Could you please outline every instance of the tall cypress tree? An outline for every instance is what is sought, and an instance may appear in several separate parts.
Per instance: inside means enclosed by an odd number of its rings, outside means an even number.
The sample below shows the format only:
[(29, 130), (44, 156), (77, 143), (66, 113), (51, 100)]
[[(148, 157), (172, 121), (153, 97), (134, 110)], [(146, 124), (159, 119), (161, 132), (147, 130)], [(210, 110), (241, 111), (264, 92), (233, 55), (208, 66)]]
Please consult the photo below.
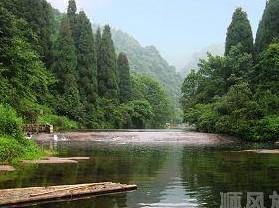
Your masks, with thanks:
[(266, 5), (262, 19), (260, 22), (257, 33), (255, 44), (255, 48), (257, 53), (261, 52), (268, 47), (268, 45), (272, 43), (273, 40), (278, 40), (279, 36), (279, 0), (269, 0)]
[(97, 58), (97, 73), (100, 69), (100, 61), (98, 61), (102, 58), (100, 58), (101, 52), (101, 40), (102, 42), (101, 30), (99, 26), (96, 32), (95, 41), (96, 56)]
[(232, 18), (232, 22), (228, 28), (226, 40), (225, 53), (225, 55), (228, 55), (231, 48), (240, 44), (242, 45), (242, 47), (243, 51), (249, 53), (253, 53), (253, 36), (251, 26), (249, 21), (247, 17), (247, 13), (242, 10), (241, 8), (237, 8), (234, 13)]
[(99, 54), (98, 64), (99, 68), (97, 74), (98, 72), (98, 83), (99, 95), (102, 97), (113, 100), (117, 102), (118, 100), (118, 87), (116, 71), (116, 57), (114, 45), (112, 40), (110, 27), (107, 24), (104, 28), (102, 36), (100, 49)]
[(93, 103), (96, 101), (97, 93), (97, 64), (95, 48), (95, 43), (91, 25), (90, 21), (84, 12), (80, 12), (78, 16), (78, 23), (77, 27), (79, 32), (79, 34), (76, 45), (77, 47), (77, 71), (79, 74), (79, 80), (78, 80), (81, 97), (84, 102)]
[(79, 37), (78, 20), (77, 8), (75, 0), (69, 0), (68, 4), (67, 15), (69, 20), (72, 36), (73, 39), (76, 46), (77, 48), (77, 44)]
[(67, 11), (68, 16), (75, 16), (77, 11), (77, 8), (75, 0), (69, 0), (68, 4), (68, 8)]
[(57, 92), (58, 96), (59, 100), (57, 108), (57, 112), (60, 114), (76, 120), (81, 120), (82, 111), (81, 113), (82, 105), (81, 107), (80, 99), (76, 77), (76, 73), (77, 59), (76, 55), (74, 42), (71, 35), (71, 31), (69, 21), (66, 15), (62, 20), (61, 25), (60, 32), (57, 40), (54, 47), (54, 52), (53, 63), (51, 68), (56, 77), (58, 81), (54, 88)]
[(120, 102), (122, 102), (124, 103), (130, 100), (131, 96), (131, 87), (130, 72), (130, 68), (129, 64), (128, 59), (125, 53), (120, 53), (118, 57), (117, 64), (117, 71), (119, 78), (119, 96)]

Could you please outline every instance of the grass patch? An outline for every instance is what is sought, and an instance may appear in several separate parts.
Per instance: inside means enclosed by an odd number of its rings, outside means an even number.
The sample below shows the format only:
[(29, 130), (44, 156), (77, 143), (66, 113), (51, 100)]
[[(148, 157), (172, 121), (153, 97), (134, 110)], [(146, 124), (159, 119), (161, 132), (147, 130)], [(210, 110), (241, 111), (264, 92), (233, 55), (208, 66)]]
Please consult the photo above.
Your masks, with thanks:
[(43, 150), (39, 148), (39, 147), (36, 143), (32, 141), (26, 140), (22, 138), (22, 141), (13, 137), (9, 136), (0, 136), (0, 162), (3, 163), (16, 163), (20, 161), (21, 160), (27, 160), (38, 159), (43, 156), (45, 154)]
[[(22, 132), (23, 126), (22, 118), (18, 116), (16, 112), (12, 107), (5, 105), (0, 105), (0, 163), (16, 163), (22, 160), (29, 160), (38, 159), (43, 156), (52, 154), (43, 150), (33, 141), (25, 139)], [(74, 124), (62, 122), (64, 126), (70, 126)]]

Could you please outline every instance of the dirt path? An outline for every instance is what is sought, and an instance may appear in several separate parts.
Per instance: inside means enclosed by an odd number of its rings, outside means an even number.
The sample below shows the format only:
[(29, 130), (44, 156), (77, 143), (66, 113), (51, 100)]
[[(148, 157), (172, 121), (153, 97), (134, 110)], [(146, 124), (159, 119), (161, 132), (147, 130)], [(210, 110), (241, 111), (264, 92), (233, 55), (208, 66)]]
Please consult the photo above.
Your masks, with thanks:
[(121, 132), (117, 131), (113, 132), (74, 132), (51, 134), (40, 134), (35, 136), (35, 140), (42, 141), (48, 141), (52, 140), (63, 141), (96, 141), (100, 142), (123, 143), (178, 143), (198, 145), (213, 144), (224, 143), (228, 143), (233, 142), (235, 138), (213, 134), (202, 133), (196, 132), (172, 131), (165, 131), (149, 130), (147, 131), (137, 131)]

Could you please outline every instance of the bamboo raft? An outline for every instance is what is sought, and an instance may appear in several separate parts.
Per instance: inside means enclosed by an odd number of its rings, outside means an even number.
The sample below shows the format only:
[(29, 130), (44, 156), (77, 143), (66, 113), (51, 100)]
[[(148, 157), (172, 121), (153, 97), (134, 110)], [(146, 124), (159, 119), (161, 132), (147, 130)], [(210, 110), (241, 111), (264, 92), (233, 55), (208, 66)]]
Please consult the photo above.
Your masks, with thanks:
[(22, 204), (28, 204), (37, 202), (41, 202), (54, 200), (67, 199), (72, 199), (87, 196), (94, 196), (110, 194), (126, 192), (138, 189), (136, 185), (129, 185), (117, 183), (107, 182), (103, 183), (93, 183), (87, 184), (67, 185), (60, 186), (40, 187), (21, 188), (13, 189), (8, 189), (0, 190), (0, 206), (10, 206)]

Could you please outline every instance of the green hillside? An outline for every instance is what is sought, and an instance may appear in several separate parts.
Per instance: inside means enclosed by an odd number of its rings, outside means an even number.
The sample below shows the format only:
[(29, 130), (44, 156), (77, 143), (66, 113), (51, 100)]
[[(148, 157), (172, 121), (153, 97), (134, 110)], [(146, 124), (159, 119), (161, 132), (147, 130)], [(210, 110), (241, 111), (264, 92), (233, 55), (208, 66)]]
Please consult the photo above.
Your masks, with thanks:
[(117, 52), (123, 52), (127, 54), (132, 70), (138, 73), (151, 75), (160, 81), (165, 87), (169, 95), (173, 98), (174, 97), (176, 104), (179, 98), (181, 85), (183, 81), (182, 77), (177, 73), (175, 67), (169, 65), (165, 59), (161, 56), (159, 52), (154, 46), (142, 47), (138, 41), (134, 38), (128, 34), (120, 30), (112, 30), (112, 36), (115, 46)]

